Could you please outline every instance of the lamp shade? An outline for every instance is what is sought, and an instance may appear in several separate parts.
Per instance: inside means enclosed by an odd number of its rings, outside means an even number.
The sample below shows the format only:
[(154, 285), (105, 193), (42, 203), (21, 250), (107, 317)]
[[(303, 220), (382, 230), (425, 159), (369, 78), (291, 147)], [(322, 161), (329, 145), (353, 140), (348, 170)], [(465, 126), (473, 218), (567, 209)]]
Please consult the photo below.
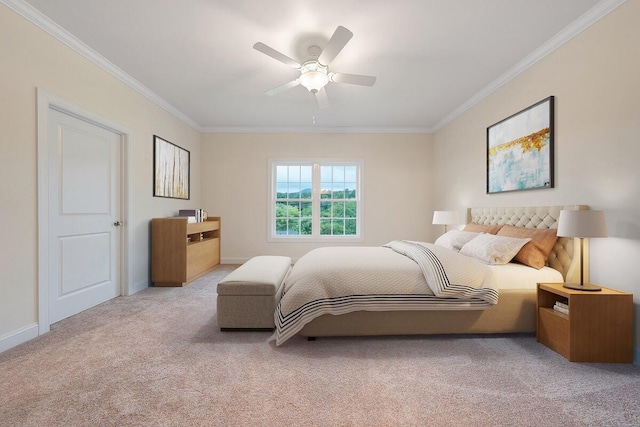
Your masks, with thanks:
[(595, 210), (562, 210), (559, 216), (557, 234), (560, 237), (577, 237), (581, 238), (600, 237), (607, 237), (608, 233), (604, 212)]
[(434, 211), (433, 220), (432, 224), (442, 225), (446, 225), (459, 224), (458, 211)]

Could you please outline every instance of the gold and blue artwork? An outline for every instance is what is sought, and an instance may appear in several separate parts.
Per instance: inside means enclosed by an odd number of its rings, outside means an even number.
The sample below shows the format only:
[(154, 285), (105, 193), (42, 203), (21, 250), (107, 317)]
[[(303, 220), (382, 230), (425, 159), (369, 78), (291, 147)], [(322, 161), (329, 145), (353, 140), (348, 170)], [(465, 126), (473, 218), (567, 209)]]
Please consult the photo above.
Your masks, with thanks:
[(487, 128), (487, 193), (494, 193), (532, 189), (553, 188), (553, 97), (549, 97), (516, 114), (505, 119)]

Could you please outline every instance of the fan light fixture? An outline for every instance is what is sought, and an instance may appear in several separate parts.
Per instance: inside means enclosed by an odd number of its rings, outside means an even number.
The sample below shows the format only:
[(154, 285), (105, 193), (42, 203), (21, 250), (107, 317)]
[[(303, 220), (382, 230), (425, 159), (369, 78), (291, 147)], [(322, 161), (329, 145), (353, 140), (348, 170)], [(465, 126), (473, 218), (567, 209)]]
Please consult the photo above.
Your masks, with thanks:
[(300, 69), (301, 74), (298, 80), (300, 84), (312, 93), (316, 93), (329, 83), (330, 78), (327, 72), (327, 67), (323, 66), (316, 61), (310, 61), (302, 65), (301, 70)]
[(267, 95), (271, 96), (300, 85), (306, 88), (313, 96), (319, 108), (329, 108), (329, 102), (324, 88), (329, 82), (367, 86), (373, 86), (376, 80), (375, 76), (329, 72), (328, 67), (352, 37), (353, 33), (344, 27), (338, 26), (324, 48), (314, 45), (308, 47), (308, 56), (302, 64), (284, 54), (261, 42), (255, 43), (253, 48), (300, 72), (299, 76), (295, 79), (265, 92)]

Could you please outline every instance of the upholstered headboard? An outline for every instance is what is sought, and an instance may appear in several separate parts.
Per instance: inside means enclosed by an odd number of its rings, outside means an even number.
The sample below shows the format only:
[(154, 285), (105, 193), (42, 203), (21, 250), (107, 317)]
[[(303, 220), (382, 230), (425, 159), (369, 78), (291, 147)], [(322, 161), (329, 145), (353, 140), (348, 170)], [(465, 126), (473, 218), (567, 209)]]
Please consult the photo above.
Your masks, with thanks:
[[(528, 228), (553, 229), (557, 228), (560, 210), (584, 210), (589, 208), (585, 205), (571, 205), (569, 206), (509, 207), (493, 207), (469, 208), (467, 214), (467, 222), (489, 225), (509, 225)], [(566, 282), (574, 282), (579, 281), (579, 250), (574, 238), (560, 237), (555, 244), (547, 261), (547, 265), (561, 272)]]

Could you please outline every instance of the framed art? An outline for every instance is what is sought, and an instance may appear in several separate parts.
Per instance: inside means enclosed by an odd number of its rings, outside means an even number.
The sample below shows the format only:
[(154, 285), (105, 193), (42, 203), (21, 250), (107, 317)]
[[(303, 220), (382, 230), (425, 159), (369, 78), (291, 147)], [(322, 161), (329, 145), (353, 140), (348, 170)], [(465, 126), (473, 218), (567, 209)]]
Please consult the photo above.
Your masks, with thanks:
[(550, 96), (511, 116), (487, 128), (487, 194), (532, 189), (554, 188), (554, 97)]
[(183, 199), (190, 199), (190, 152), (158, 136), (154, 135), (153, 139), (154, 143), (154, 197), (159, 197)]

